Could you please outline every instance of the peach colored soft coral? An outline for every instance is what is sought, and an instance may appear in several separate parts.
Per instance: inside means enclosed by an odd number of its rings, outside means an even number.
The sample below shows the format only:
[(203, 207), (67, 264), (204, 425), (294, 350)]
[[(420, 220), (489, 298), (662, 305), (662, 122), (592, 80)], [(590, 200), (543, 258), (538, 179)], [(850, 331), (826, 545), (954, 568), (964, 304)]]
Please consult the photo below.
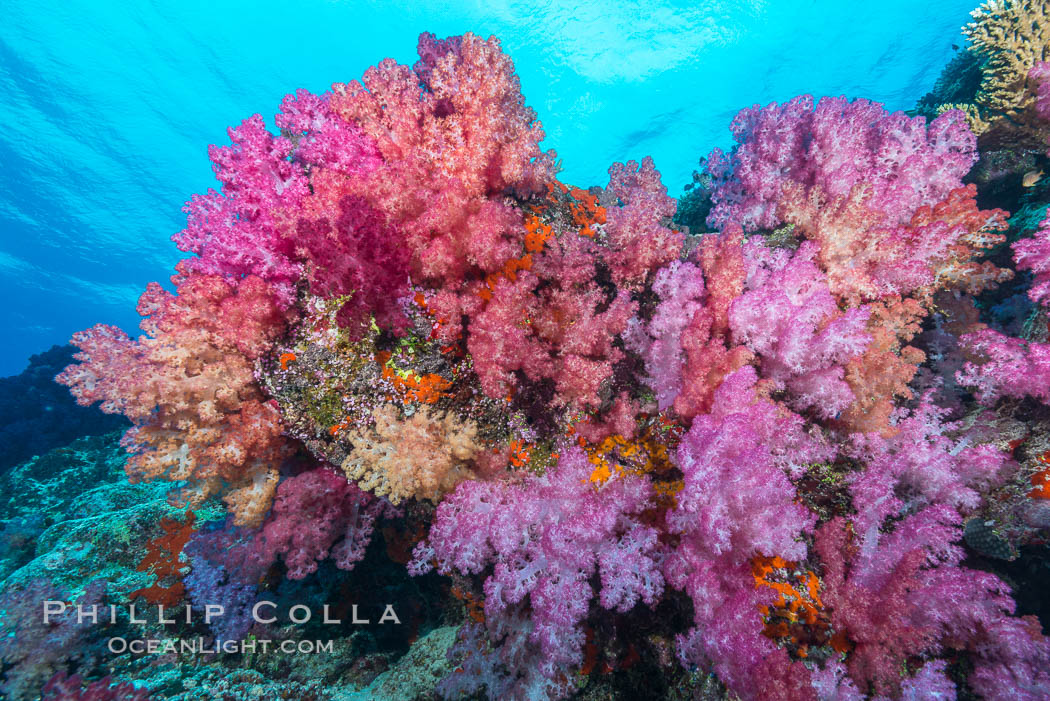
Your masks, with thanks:
[(472, 422), (462, 420), (450, 413), (442, 416), (439, 411), (424, 407), (408, 417), (401, 419), (391, 405), (383, 405), (374, 411), (375, 430), (355, 431), (346, 435), (355, 447), (341, 466), (350, 480), (356, 481), (361, 489), (386, 497), (395, 505), (408, 498), (438, 500), (462, 481), (474, 477), (472, 461), (481, 449), (476, 442), (477, 428)]
[(254, 380), (253, 360), (269, 349), (288, 321), (268, 283), (249, 275), (236, 286), (218, 276), (193, 274), (176, 276), (177, 294), (171, 294), (153, 282), (138, 303), (145, 335), (134, 341), (117, 328), (100, 325), (73, 336), (81, 364), (69, 366), (58, 378), (84, 406), (100, 400), (103, 411), (124, 414), (136, 424), (124, 436), (124, 444), (132, 454), (125, 468), (132, 481), (159, 479), (188, 482), (181, 497), (193, 506), (214, 494), (223, 494), (240, 525), (258, 525), (269, 506), (277, 479), (277, 469), (288, 452), (277, 410), (268, 402)]

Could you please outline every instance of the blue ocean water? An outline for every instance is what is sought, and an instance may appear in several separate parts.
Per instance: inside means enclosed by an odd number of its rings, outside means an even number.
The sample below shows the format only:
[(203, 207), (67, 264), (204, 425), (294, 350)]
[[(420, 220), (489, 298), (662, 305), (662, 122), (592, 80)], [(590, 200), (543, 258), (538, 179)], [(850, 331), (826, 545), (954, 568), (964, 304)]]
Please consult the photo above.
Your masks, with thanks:
[(270, 122), (282, 96), (300, 87), (322, 92), (331, 82), (351, 80), (385, 56), (411, 64), (419, 32), (496, 34), (515, 61), (525, 94), (546, 127), (547, 143), (564, 161), (563, 181), (581, 185), (604, 184), (610, 163), (652, 154), (672, 194), (680, 193), (700, 155), (729, 142), (728, 123), (739, 108), (807, 93), (872, 98), (896, 109), (909, 109), (931, 86), (956, 45), (974, 0), (934, 0), (924, 3), (896, 0), (863, 4), (820, 1), (604, 2), (338, 2), (333, 0), (168, 2), (81, 0), (48, 3), (7, 0), (0, 43), (0, 261), (0, 323), (6, 343), (0, 359), (0, 376), (20, 371), (30, 354), (67, 341), (72, 332), (101, 321), (136, 330), (135, 300), (148, 281), (166, 279), (179, 254), (168, 237), (182, 227), (182, 202), (213, 184), (206, 145), (226, 142), (225, 128), (258, 111)]

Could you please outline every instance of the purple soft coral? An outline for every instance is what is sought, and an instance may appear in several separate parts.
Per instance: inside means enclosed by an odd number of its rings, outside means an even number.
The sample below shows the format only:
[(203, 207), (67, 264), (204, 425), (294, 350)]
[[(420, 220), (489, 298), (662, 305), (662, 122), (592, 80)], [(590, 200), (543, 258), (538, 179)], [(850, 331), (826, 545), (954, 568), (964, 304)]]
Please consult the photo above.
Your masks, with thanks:
[(863, 353), (872, 339), (864, 330), (871, 312), (863, 307), (841, 312), (828, 287), (826, 277), (813, 261), (818, 249), (814, 243), (807, 242), (793, 255), (783, 250), (769, 249), (756, 240), (744, 248), (750, 267), (744, 293), (733, 302), (730, 308), (730, 326), (736, 341), (745, 345), (759, 357), (762, 375), (788, 391), (792, 408), (799, 410), (811, 409), (823, 418), (833, 418), (854, 401), (853, 392), (843, 379), (847, 362)]
[(663, 592), (663, 578), (659, 570), (656, 531), (639, 520), (639, 514), (650, 505), (651, 488), (647, 478), (625, 475), (597, 488), (588, 480), (593, 467), (580, 449), (573, 447), (564, 452), (554, 469), (521, 485), (504, 482), (465, 482), (439, 506), (436, 519), (426, 542), (417, 547), (412, 569), (415, 574), (428, 570), (433, 559), (441, 573), (476, 574), (493, 565), (492, 574), (485, 579), (485, 615), (491, 627), (527, 602), (531, 605), (530, 643), (538, 647), (545, 676), (551, 679), (582, 660), (583, 633), (579, 626), (595, 594), (588, 580), (597, 572), (601, 579), (600, 603), (607, 608), (626, 611), (640, 600), (652, 606)]
[(714, 205), (708, 223), (720, 228), (735, 222), (749, 230), (774, 227), (781, 222), (776, 209), (785, 183), (793, 182), (807, 189), (816, 188), (832, 196), (846, 196), (854, 186), (863, 183), (869, 190), (868, 207), (883, 214), (885, 224), (906, 223), (915, 209), (941, 201), (960, 181), (976, 160), (976, 142), (960, 112), (947, 112), (926, 126), (924, 118), (886, 112), (880, 104), (861, 99), (850, 102), (843, 97), (823, 98), (814, 106), (811, 96), (800, 96), (782, 105), (756, 106), (741, 111), (730, 126), (739, 145), (728, 158), (717, 149), (710, 157), (712, 173), (722, 181), (712, 194)]
[[(684, 474), (684, 486), (667, 518), (668, 530), (680, 536), (679, 546), (667, 555), (663, 568), (669, 585), (685, 591), (693, 600), (695, 628), (679, 639), (679, 655), (683, 663), (711, 667), (732, 690), (746, 698), (772, 698), (764, 683), (789, 673), (791, 664), (785, 652), (763, 636), (759, 606), (770, 603), (769, 593), (755, 589), (750, 558), (761, 555), (799, 561), (808, 555), (802, 536), (813, 528), (815, 517), (796, 501), (795, 489), (786, 473), (828, 455), (820, 442), (801, 431), (801, 420), (777, 419), (778, 408), (754, 396), (755, 370), (749, 367), (733, 372), (715, 394), (712, 413), (697, 417), (678, 448), (676, 462)], [(763, 673), (752, 673), (761, 661)]]
[(366, 547), (370, 541), (376, 519), (384, 513), (394, 513), (393, 507), (383, 500), (361, 490), (344, 477), (326, 468), (320, 467), (283, 481), (278, 488), (273, 510), (261, 532), (261, 549), (272, 562), (279, 553), (288, 568), (288, 578), (300, 579), (317, 570), (318, 562), (331, 554), (337, 567), (348, 570), (364, 557)]

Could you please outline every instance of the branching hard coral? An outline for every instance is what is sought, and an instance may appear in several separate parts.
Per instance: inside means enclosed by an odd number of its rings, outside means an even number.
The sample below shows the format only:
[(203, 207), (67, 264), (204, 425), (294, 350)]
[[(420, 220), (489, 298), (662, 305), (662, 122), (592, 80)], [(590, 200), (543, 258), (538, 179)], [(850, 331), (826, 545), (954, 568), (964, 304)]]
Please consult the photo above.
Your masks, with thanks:
[(354, 431), (345, 436), (354, 446), (341, 467), (350, 480), (358, 483), (361, 488), (378, 496), (385, 496), (395, 505), (408, 498), (438, 500), (462, 481), (474, 477), (474, 459), (483, 448), (476, 442), (477, 428), (472, 422), (462, 420), (450, 413), (443, 415), (425, 406), (407, 418), (399, 418), (395, 409), (385, 404), (374, 411), (375, 429)]
[(1045, 74), (1039, 67), (1048, 57), (1050, 33), (1046, 4), (1037, 0), (989, 0), (971, 13), (972, 21), (962, 28), (969, 44), (945, 68), (933, 91), (920, 101), (920, 110), (927, 114), (937, 114), (956, 109), (963, 111), (972, 130), (978, 137), (982, 148), (994, 153), (1029, 149), (1040, 146), (1046, 139), (1048, 120), (1039, 91), (1045, 91)]
[(1029, 72), (1036, 63), (1050, 58), (1050, 24), (1046, 4), (1037, 0), (989, 0), (971, 13), (973, 20), (962, 29), (970, 42), (970, 50), (984, 58), (981, 86), (976, 98), (978, 106), (994, 115), (1003, 115), (1016, 120), (1034, 100), (1033, 86), (1028, 83)]

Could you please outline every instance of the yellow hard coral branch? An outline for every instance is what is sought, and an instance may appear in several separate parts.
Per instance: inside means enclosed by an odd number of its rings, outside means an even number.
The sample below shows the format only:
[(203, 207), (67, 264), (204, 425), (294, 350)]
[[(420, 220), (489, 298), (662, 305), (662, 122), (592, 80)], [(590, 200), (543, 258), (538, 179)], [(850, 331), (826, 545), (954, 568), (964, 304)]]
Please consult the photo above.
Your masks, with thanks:
[(956, 110), (962, 111), (965, 116), (968, 126), (973, 133), (978, 136), (988, 131), (991, 126), (990, 122), (982, 116), (977, 106), (967, 103), (946, 103), (937, 107), (935, 111), (936, 117), (949, 111)]
[(981, 86), (976, 99), (980, 107), (1015, 118), (1032, 104), (1035, 92), (1028, 83), (1028, 73), (1036, 62), (1047, 60), (1050, 46), (1050, 22), (1047, 3), (1036, 0), (990, 0), (971, 13), (973, 20), (962, 29), (970, 41), (972, 50), (986, 59)]

